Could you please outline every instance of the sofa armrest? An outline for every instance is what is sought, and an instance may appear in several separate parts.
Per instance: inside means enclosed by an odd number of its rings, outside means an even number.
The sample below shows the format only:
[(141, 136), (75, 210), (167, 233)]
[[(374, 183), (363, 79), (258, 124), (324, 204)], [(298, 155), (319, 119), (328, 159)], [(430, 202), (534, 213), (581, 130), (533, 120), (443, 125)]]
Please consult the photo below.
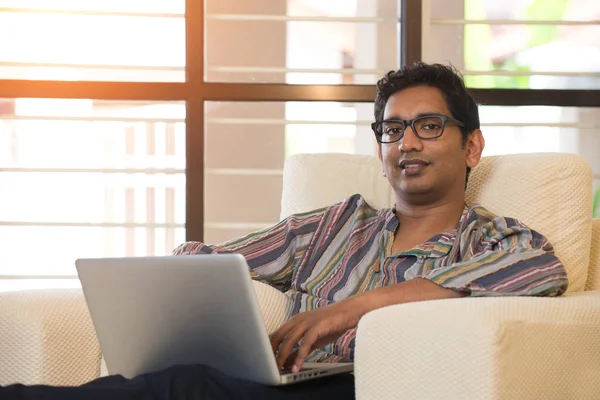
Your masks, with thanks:
[(267, 331), (270, 335), (273, 332), (287, 321), (291, 315), (293, 303), (291, 298), (267, 284), (257, 281), (253, 281), (258, 303), (260, 307)]
[(357, 399), (468, 399), (580, 399), (596, 398), (600, 392), (600, 291), (575, 293), (558, 298), (472, 298), (419, 302), (382, 308), (364, 316), (359, 323), (355, 357)]
[[(83, 384), (100, 376), (106, 375), (106, 367), (101, 368), (101, 354), (96, 335), (82, 291), (78, 289), (67, 289), (63, 290), (41, 290), (0, 293), (0, 386), (14, 383), (71, 386)], [(291, 299), (279, 291), (264, 283), (253, 281), (258, 300), (268, 333), (272, 332), (284, 323), (290, 316), (292, 307)]]
[(0, 385), (7, 385), (13, 383), (62, 385), (66, 386), (79, 385), (96, 378), (100, 368), (100, 351), (95, 332), (82, 291), (78, 289), (54, 289), (0, 293)]

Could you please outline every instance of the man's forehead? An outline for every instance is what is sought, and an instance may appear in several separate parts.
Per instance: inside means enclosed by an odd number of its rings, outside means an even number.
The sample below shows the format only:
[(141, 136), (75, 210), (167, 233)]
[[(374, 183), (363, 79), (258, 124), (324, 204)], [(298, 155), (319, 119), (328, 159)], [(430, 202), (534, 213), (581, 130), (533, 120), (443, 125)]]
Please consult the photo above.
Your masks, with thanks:
[(448, 106), (440, 90), (436, 88), (427, 86), (416, 86), (399, 91), (393, 94), (388, 100), (384, 109), (384, 119), (397, 118), (407, 119), (414, 118), (420, 115), (429, 114), (449, 114)]

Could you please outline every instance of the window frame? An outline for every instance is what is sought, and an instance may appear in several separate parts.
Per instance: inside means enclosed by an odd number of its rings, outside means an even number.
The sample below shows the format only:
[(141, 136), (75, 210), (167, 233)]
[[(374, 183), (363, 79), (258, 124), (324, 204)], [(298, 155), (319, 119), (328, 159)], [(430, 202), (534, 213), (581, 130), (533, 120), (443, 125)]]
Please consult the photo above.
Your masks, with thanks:
[[(186, 101), (186, 240), (204, 241), (204, 203), (205, 143), (204, 106), (206, 101), (328, 101), (356, 103), (373, 101), (376, 92), (374, 85), (298, 85), (286, 84), (206, 82), (204, 78), (205, 24), (204, 18), (205, 1), (186, 0), (185, 23), (186, 55), (185, 82), (102, 82), (80, 81), (75, 82), (53, 81), (0, 80), (0, 98), (59, 98), (113, 100)], [(541, 105), (575, 107), (600, 107), (600, 90), (547, 90), (525, 89), (469, 89), (480, 104), (506, 106)], [(399, 0), (400, 44), (400, 65), (410, 64), (422, 59), (422, 34), (423, 0)]]

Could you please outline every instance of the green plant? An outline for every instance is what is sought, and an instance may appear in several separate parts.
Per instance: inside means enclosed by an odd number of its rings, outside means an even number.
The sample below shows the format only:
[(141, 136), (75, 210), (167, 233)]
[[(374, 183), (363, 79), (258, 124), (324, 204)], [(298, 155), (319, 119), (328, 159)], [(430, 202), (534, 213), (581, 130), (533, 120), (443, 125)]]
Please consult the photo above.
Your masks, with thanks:
[(596, 191), (594, 195), (593, 202), (593, 217), (596, 218), (600, 218), (600, 186)]

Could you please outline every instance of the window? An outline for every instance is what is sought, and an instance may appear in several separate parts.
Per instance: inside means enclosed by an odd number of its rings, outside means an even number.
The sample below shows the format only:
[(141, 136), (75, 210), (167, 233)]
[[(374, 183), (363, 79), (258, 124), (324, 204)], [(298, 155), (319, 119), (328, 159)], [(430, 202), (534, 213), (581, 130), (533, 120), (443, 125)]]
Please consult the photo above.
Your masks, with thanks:
[(426, 2), (430, 12), (424, 30), (425, 39), (424, 60), (449, 62), (461, 69), (470, 87), (485, 88), (556, 89), (600, 89), (600, 7), (598, 2), (583, 0), (513, 0), (501, 2), (486, 0), (433, 0)]
[(279, 220), (284, 160), (297, 153), (345, 153), (376, 154), (376, 143), (370, 127), (374, 106), (370, 103), (305, 102), (208, 102), (205, 107), (206, 111), (205, 230), (205, 242), (210, 243), (219, 243), (274, 224)]
[(398, 34), (398, 2), (394, 0), (350, 0), (340, 1), (290, 0), (241, 2), (214, 0), (206, 0), (206, 79), (210, 81), (231, 82), (271, 82), (297, 84), (339, 84), (348, 83), (373, 84), (384, 72), (397, 67), (399, 55)]
[(0, 78), (5, 79), (87, 81), (185, 81), (185, 42), (184, 0), (162, 1), (157, 0), (145, 1), (128, 0), (120, 1), (102, 1), (50, 0), (44, 1), (0, 0), (0, 58)]
[(84, 257), (108, 257), (164, 255), (185, 239), (185, 105), (181, 103), (133, 102), (103, 101), (84, 99), (0, 99), (3, 111), (0, 115), (0, 186), (6, 189), (0, 200), (0, 242), (4, 245), (0, 257), (0, 277), (65, 277), (75, 275), (74, 259)]
[[(9, 194), (0, 198), (0, 240), (6, 250), (0, 256), (0, 290), (77, 285), (72, 262), (78, 257), (165, 255), (183, 240), (224, 241), (275, 222), (279, 217), (282, 167), (286, 158), (298, 152), (340, 152), (374, 154), (375, 146), (370, 128), (375, 81), (385, 72), (416, 60), (451, 62), (463, 72), (476, 98), (482, 99), (481, 116), (487, 155), (515, 152), (564, 151), (579, 153), (592, 163), (600, 192), (599, 138), (600, 72), (598, 23), (600, 16), (597, 2), (586, 0), (469, 0), (261, 0), (240, 2), (236, 0), (0, 0), (0, 163), (0, 182)], [(240, 212), (237, 201), (243, 195), (252, 212)]]

